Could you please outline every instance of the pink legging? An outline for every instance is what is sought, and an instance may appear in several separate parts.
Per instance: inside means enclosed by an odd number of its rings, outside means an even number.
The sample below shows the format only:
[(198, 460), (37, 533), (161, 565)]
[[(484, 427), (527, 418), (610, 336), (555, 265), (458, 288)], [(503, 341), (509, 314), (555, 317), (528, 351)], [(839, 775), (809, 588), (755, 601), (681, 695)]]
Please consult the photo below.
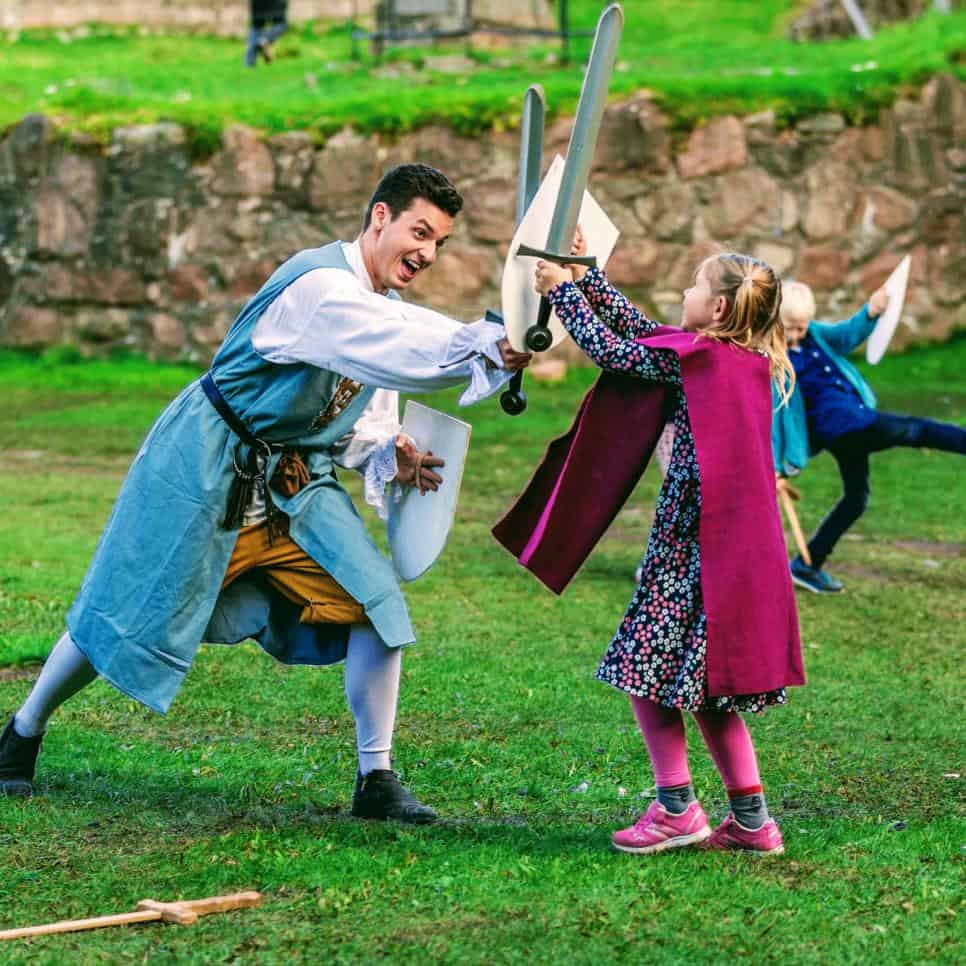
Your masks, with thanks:
[[(760, 778), (753, 744), (745, 723), (737, 713), (720, 711), (692, 712), (727, 791), (731, 796), (761, 792)], [(631, 703), (649, 753), (657, 787), (672, 787), (689, 783), (691, 779), (688, 763), (684, 718), (680, 710), (668, 708), (650, 700), (632, 696)]]

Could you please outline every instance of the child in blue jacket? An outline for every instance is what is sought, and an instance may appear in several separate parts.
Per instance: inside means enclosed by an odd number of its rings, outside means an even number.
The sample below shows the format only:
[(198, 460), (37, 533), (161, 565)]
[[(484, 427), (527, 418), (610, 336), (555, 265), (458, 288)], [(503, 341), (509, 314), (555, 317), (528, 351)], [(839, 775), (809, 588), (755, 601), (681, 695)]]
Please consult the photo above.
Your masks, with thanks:
[(844, 584), (821, 569), (841, 537), (866, 509), (869, 497), (869, 454), (897, 446), (921, 447), (966, 454), (966, 430), (955, 425), (878, 411), (872, 390), (846, 356), (869, 337), (888, 301), (885, 289), (881, 287), (855, 315), (840, 324), (812, 321), (816, 306), (811, 289), (802, 282), (785, 283), (781, 311), (791, 361), (796, 373), (796, 385), (788, 406), (777, 408), (773, 419), (772, 440), (776, 473), (783, 477), (800, 473), (810, 457), (826, 448), (838, 463), (844, 493), (808, 542), (811, 567), (797, 555), (790, 564), (794, 583), (815, 593), (832, 593), (842, 590)]

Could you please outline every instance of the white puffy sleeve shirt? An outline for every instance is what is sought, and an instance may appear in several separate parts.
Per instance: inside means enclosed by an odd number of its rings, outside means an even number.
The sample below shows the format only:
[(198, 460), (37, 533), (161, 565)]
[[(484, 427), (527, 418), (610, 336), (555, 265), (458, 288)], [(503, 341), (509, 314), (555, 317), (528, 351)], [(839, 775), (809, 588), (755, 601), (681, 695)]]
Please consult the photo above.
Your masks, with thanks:
[(376, 293), (366, 272), (358, 242), (343, 243), (343, 251), (353, 271), (326, 267), (307, 272), (286, 288), (269, 306), (255, 325), (252, 346), (264, 359), (277, 364), (307, 363), (356, 380), (365, 385), (379, 387), (351, 432), (337, 446), (336, 462), (364, 474), (366, 498), (384, 516), (384, 484), (395, 477), (397, 471), (394, 442), (399, 431), (398, 392), (426, 392), (470, 383), (460, 397), (460, 405), (469, 405), (493, 394), (511, 377), (508, 371), (488, 365), (487, 358), (499, 368), (502, 360), (496, 343), (505, 336), (502, 325), (482, 320), (467, 325), (434, 311)]

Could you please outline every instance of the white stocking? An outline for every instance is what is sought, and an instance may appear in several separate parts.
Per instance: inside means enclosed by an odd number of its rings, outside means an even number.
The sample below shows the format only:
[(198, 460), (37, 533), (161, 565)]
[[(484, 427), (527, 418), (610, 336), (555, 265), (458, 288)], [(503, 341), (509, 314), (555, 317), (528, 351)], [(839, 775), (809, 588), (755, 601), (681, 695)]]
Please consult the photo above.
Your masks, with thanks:
[(350, 709), (355, 719), (360, 773), (365, 775), (374, 769), (391, 769), (391, 750), (401, 671), (401, 648), (388, 648), (370, 625), (353, 625), (350, 632), (345, 668), (345, 689)]
[(23, 705), (16, 713), (14, 724), (16, 732), (22, 737), (33, 737), (44, 733), (49, 718), (60, 705), (96, 678), (97, 673), (66, 631), (52, 650), (45, 663), (38, 679)]

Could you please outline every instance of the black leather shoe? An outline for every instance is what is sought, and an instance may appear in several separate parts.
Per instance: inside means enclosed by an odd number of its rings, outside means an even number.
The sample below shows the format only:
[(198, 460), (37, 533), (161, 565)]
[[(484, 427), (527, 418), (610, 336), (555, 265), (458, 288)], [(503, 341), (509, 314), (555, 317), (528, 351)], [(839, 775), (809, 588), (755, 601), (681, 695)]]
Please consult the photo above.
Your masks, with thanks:
[(436, 821), (438, 816), (433, 809), (421, 803), (402, 785), (394, 772), (390, 770), (375, 770), (364, 776), (358, 773), (353, 797), (351, 815), (361, 818), (385, 820), (389, 819), (412, 824), (429, 824)]
[(43, 736), (27, 738), (21, 737), (14, 728), (14, 716), (10, 717), (0, 737), (0, 796), (27, 797), (33, 794), (34, 788), (32, 782), (35, 772), (35, 767)]

